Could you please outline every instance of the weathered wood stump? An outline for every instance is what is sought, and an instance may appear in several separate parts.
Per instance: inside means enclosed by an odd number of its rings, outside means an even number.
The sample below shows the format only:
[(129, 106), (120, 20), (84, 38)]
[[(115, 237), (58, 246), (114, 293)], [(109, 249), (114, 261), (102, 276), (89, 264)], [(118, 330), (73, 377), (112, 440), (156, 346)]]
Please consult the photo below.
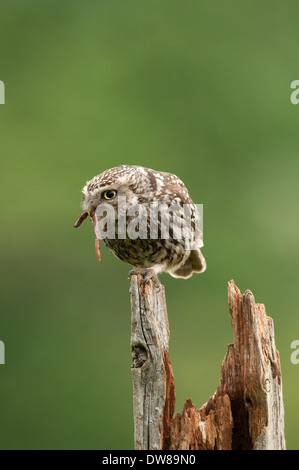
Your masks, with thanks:
[(174, 379), (168, 350), (169, 330), (164, 290), (164, 286), (158, 294), (151, 282), (140, 287), (136, 276), (132, 276), (131, 287), (131, 309), (132, 313), (131, 332), (133, 393), (135, 437), (135, 450), (145, 449), (156, 450), (169, 448), (170, 430), (170, 423), (174, 415), (175, 398)]
[(168, 349), (169, 331), (164, 289), (157, 293), (151, 282), (140, 287), (138, 276), (132, 276), (131, 287), (132, 327), (131, 342), (133, 362), (132, 369), (135, 436), (135, 449), (158, 450), (235, 450), (239, 449), (262, 450), (270, 449), (281, 450), (285, 449), (284, 427), (284, 415), (281, 374), (279, 354), (275, 346), (273, 320), (266, 315), (264, 304), (255, 304), (254, 295), (248, 290), (242, 295), (232, 280), (228, 284), (228, 300), (233, 332), (234, 343), (228, 346), (228, 350), (221, 367), (220, 382), (214, 395), (199, 410), (188, 398), (181, 413), (174, 416), (175, 398), (174, 379)]

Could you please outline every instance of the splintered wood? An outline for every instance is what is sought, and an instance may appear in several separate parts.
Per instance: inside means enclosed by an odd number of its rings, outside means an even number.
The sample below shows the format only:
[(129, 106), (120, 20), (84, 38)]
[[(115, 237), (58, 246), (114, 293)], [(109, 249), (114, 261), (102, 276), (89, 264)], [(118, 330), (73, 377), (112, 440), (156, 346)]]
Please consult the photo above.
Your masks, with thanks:
[(254, 295), (248, 290), (242, 295), (232, 280), (228, 284), (228, 300), (233, 332), (234, 344), (228, 345), (228, 350), (221, 367), (220, 382), (214, 395), (198, 410), (189, 398), (185, 404), (182, 412), (174, 416), (175, 396), (174, 380), (168, 350), (169, 332), (164, 291), (156, 292), (151, 282), (140, 286), (136, 276), (132, 276), (131, 290), (132, 324), (131, 342), (133, 359), (132, 371), (135, 435), (135, 449), (196, 450), (236, 450), (240, 449), (255, 450), (285, 450), (284, 425), (284, 415), (281, 374), (279, 354), (275, 346), (273, 320), (266, 315), (264, 304), (255, 304)]

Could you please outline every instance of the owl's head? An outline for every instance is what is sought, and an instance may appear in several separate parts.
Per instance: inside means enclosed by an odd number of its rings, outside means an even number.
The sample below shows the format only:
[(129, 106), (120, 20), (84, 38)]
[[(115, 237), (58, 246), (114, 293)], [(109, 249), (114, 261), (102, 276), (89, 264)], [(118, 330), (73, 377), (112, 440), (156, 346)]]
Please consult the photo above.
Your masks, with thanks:
[(84, 211), (74, 225), (75, 228), (79, 227), (89, 214), (92, 218), (99, 206), (108, 204), (112, 206), (116, 212), (121, 208), (126, 210), (129, 206), (133, 206), (141, 202), (142, 195), (146, 191), (148, 184), (148, 177), (144, 168), (140, 166), (121, 165), (123, 166), (111, 168), (96, 176), (86, 183), (82, 191), (83, 195), (82, 207)]
[(136, 166), (124, 165), (107, 170), (88, 181), (82, 190), (83, 194), (82, 208), (90, 215), (94, 213), (100, 204), (108, 204), (113, 206), (116, 211), (125, 200), (126, 206), (138, 204), (139, 200), (140, 186), (141, 170)]

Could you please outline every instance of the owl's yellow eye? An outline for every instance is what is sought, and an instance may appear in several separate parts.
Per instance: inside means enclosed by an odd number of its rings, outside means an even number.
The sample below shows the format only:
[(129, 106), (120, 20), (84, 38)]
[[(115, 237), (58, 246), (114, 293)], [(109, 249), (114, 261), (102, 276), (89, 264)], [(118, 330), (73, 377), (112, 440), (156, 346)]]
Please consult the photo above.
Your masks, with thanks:
[(110, 200), (115, 198), (117, 194), (117, 191), (113, 190), (108, 190), (103, 193), (103, 197), (107, 200)]

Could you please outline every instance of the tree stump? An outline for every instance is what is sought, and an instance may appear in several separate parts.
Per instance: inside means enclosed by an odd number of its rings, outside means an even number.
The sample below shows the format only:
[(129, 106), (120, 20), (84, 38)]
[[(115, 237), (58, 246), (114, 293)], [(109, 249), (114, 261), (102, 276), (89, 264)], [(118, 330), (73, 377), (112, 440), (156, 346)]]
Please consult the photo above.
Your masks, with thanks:
[(232, 323), (234, 343), (228, 346), (228, 350), (221, 367), (220, 382), (214, 395), (199, 410), (188, 398), (181, 413), (174, 416), (175, 400), (174, 379), (168, 350), (169, 330), (164, 289), (157, 293), (151, 282), (141, 286), (137, 276), (132, 276), (131, 292), (132, 330), (131, 336), (134, 420), (135, 432), (135, 449), (154, 450), (281, 450), (285, 449), (284, 426), (284, 415), (281, 372), (279, 354), (275, 346), (273, 320), (266, 315), (264, 304), (255, 304), (254, 295), (248, 290), (242, 295), (233, 280), (228, 283), (228, 303)]
[(132, 276), (131, 285), (131, 308), (132, 314), (131, 329), (132, 367), (135, 440), (135, 450), (159, 450), (165, 448), (169, 448), (170, 428), (169, 426), (174, 414), (175, 399), (174, 380), (168, 349), (169, 335), (169, 330), (164, 290), (163, 285), (160, 292), (156, 292), (155, 288), (151, 282), (140, 287), (137, 276)]

